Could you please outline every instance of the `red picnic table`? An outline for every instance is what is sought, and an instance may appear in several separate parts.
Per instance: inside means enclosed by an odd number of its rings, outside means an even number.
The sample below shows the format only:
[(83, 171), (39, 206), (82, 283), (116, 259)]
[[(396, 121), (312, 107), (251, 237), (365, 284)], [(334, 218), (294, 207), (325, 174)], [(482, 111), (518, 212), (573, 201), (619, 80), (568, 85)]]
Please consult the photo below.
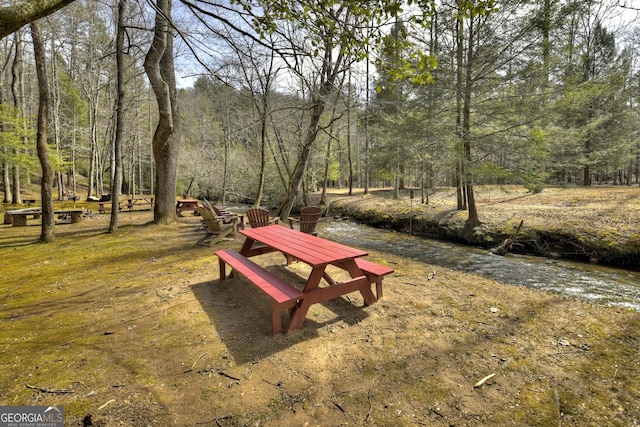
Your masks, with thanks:
[(181, 217), (183, 211), (192, 210), (194, 215), (199, 215), (198, 207), (202, 206), (198, 200), (194, 199), (178, 199), (176, 203), (176, 212), (177, 216)]
[[(312, 269), (301, 295), (297, 297), (297, 303), (291, 307), (291, 320), (287, 332), (301, 328), (309, 308), (313, 304), (333, 299), (358, 290), (363, 297), (365, 305), (370, 305), (378, 301), (372, 291), (370, 278), (361, 269), (356, 260), (367, 255), (367, 252), (279, 225), (268, 226), (241, 230), (246, 239), (239, 254), (247, 258), (269, 252), (279, 251), (284, 254), (288, 261), (297, 260), (308, 264)], [(325, 269), (330, 265), (335, 266), (347, 271), (352, 278), (342, 282), (338, 282), (332, 279)], [(323, 277), (330, 286), (318, 287)], [(277, 325), (274, 324), (274, 334)], [(254, 248), (255, 243), (259, 244)]]

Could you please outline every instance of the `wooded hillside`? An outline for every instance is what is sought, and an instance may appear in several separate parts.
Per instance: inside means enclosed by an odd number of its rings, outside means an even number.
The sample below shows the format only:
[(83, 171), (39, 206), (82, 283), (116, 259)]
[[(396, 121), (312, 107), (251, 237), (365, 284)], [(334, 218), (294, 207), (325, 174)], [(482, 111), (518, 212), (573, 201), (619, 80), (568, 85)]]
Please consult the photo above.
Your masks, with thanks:
[[(637, 185), (640, 160), (638, 104), (638, 65), (639, 29), (632, 23), (636, 12), (613, 1), (436, 2), (433, 6), (398, 6), (383, 0), (363, 9), (358, 2), (310, 2), (262, 1), (263, 10), (238, 1), (229, 8), (199, 5), (185, 0), (173, 2), (171, 15), (159, 15), (143, 1), (75, 2), (42, 20), (50, 89), (49, 140), (58, 198), (78, 193), (77, 176), (88, 176), (87, 198), (109, 193), (114, 180), (117, 104), (116, 29), (118, 4), (123, 7), (124, 65), (120, 73), (124, 87), (122, 148), (122, 193), (156, 193), (158, 160), (163, 155), (151, 148), (158, 121), (158, 107), (143, 65), (158, 25), (167, 20), (174, 37), (170, 61), (175, 66), (178, 85), (176, 112), (182, 132), (174, 136), (179, 158), (176, 182), (177, 193), (222, 202), (241, 201), (285, 209), (307, 203), (307, 192), (328, 186), (353, 187), (385, 186), (421, 188), (420, 201), (428, 202), (427, 189), (445, 185), (457, 188), (457, 209), (467, 209), (473, 226), (478, 220), (473, 184), (522, 183), (535, 192), (549, 184), (600, 184)], [(35, 144), (36, 83), (30, 33), (26, 26), (0, 39), (0, 157), (2, 161), (4, 203), (19, 203), (20, 185), (39, 176)], [(20, 5), (16, 0), (0, 10), (2, 16)]]

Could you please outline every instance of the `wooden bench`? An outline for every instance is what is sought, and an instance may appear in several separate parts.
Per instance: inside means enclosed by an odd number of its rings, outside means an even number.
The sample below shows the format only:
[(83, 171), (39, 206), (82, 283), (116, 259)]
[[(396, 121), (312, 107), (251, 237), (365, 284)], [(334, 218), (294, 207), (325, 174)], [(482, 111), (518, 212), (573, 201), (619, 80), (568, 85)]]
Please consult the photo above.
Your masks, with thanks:
[(54, 210), (54, 214), (57, 214), (59, 219), (67, 219), (67, 216), (68, 217), (71, 223), (76, 223), (80, 222), (82, 217), (83, 211), (82, 209), (69, 209), (65, 210)]
[(135, 197), (130, 197), (125, 201), (119, 201), (118, 206), (120, 212), (126, 207), (129, 211), (133, 211), (134, 206), (141, 205), (149, 205), (153, 210), (154, 202), (154, 196), (139, 196)]
[[(40, 218), (42, 214), (41, 208), (28, 208), (26, 209), (13, 210), (5, 212), (5, 223), (12, 223), (13, 227), (27, 226), (27, 216), (32, 215), (34, 219)], [(75, 223), (80, 222), (83, 211), (80, 209), (68, 209), (66, 210), (54, 210), (54, 214), (59, 215), (59, 218), (69, 216), (71, 223)]]
[(376, 285), (376, 295), (377, 299), (382, 298), (383, 294), (382, 285), (382, 281), (385, 275), (389, 274), (394, 272), (394, 270), (388, 267), (377, 264), (362, 258), (356, 258), (355, 260), (357, 265), (360, 269), (367, 277), (372, 285), (374, 282)]
[(237, 273), (241, 275), (260, 289), (272, 300), (272, 334), (277, 334), (281, 332), (281, 322), (280, 315), (282, 310), (294, 308), (298, 303), (304, 297), (304, 293), (285, 282), (281, 279), (242, 255), (233, 249), (228, 249), (215, 252), (219, 259), (220, 277), (220, 281), (226, 280), (226, 263)]
[(178, 199), (176, 203), (176, 213), (178, 217), (183, 217), (182, 212), (187, 211), (192, 211), (194, 215), (200, 215), (199, 208), (201, 206), (199, 201), (194, 199)]
[(35, 219), (39, 218), (41, 214), (41, 208), (25, 208), (23, 209), (11, 210), (5, 212), (4, 221), (5, 224), (11, 224), (15, 227), (27, 225), (27, 216), (31, 216)]

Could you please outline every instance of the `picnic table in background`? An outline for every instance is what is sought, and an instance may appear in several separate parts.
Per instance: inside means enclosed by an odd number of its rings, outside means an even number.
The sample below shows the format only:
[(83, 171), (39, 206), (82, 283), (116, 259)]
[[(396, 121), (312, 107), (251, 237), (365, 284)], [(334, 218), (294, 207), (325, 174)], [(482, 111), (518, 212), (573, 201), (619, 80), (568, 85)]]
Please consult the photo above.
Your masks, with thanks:
[[(27, 226), (28, 222), (26, 217), (31, 216), (35, 219), (41, 218), (42, 214), (42, 208), (39, 207), (35, 208), (29, 208), (6, 211), (4, 218), (4, 224), (12, 224), (14, 227)], [(81, 222), (83, 211), (82, 209), (55, 209), (54, 214), (59, 216), (59, 218), (64, 219), (68, 218), (71, 223)]]
[(154, 195), (138, 195), (136, 196), (128, 196), (126, 201), (119, 201), (119, 210), (122, 211), (126, 207), (129, 211), (133, 210), (134, 206), (145, 205), (149, 205), (152, 210), (154, 203)]
[(187, 211), (192, 211), (194, 215), (199, 215), (199, 209), (202, 205), (200, 204), (199, 200), (193, 199), (178, 199), (176, 203), (176, 212), (177, 216), (182, 217), (182, 212)]
[[(358, 260), (367, 255), (365, 251), (278, 225), (271, 225), (262, 227), (246, 229), (240, 231), (246, 238), (239, 253), (231, 249), (216, 252), (219, 258), (220, 268), (220, 280), (224, 280), (226, 276), (225, 264), (229, 265), (268, 295), (272, 300), (272, 330), (274, 334), (280, 332), (280, 312), (286, 308), (290, 313), (290, 322), (287, 332), (301, 328), (307, 313), (311, 305), (336, 298), (355, 291), (360, 292), (367, 306), (377, 302), (377, 297), (372, 293), (371, 285), (379, 282), (381, 295), (382, 276), (394, 271), (385, 267), (374, 275), (370, 270), (370, 265), (361, 266)], [(288, 262), (294, 259), (306, 263), (312, 268), (302, 292), (253, 262), (248, 258), (275, 251), (282, 252)], [(349, 273), (350, 279), (343, 281), (335, 281), (326, 269), (330, 264)], [(325, 287), (318, 286), (323, 278), (329, 285)]]

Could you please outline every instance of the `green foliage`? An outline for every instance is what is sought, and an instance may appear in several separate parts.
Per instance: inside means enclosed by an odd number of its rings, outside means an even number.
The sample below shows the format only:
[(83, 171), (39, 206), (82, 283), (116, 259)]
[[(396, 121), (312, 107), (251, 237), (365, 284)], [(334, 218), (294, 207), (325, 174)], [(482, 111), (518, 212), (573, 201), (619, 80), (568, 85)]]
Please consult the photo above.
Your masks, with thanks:
[(4, 103), (0, 105), (0, 160), (13, 164), (26, 166), (36, 164), (37, 158), (34, 162), (35, 132), (31, 126), (31, 122), (29, 118), (22, 115), (18, 110), (11, 106)]
[(335, 159), (335, 155), (333, 157), (329, 163), (329, 168), (327, 173), (327, 177), (330, 181), (331, 180), (335, 181), (340, 179), (340, 166), (339, 162)]
[[(297, 33), (304, 34), (314, 56), (325, 56), (328, 50), (335, 48), (342, 54), (361, 60), (367, 57), (371, 44), (376, 44), (380, 36), (380, 29), (388, 18), (397, 16), (403, 13), (402, 3), (394, 0), (377, 0), (364, 2), (357, 0), (331, 0), (292, 2), (285, 0), (267, 0), (263, 2), (260, 15), (244, 0), (233, 0), (232, 4), (240, 5), (244, 10), (253, 13), (252, 24), (259, 36), (264, 39), (277, 32), (282, 22), (295, 22)], [(427, 1), (410, 1), (409, 5), (415, 4), (426, 9), (433, 2)]]
[[(74, 126), (79, 128), (88, 124), (88, 103), (78, 87), (63, 67), (58, 67), (62, 69), (58, 74), (58, 83), (60, 90), (60, 115), (59, 120), (65, 125), (70, 127)], [(58, 62), (62, 62), (61, 58), (57, 58)]]
[(465, 1), (458, 1), (456, 19), (466, 19), (478, 16), (488, 16), (499, 11), (499, 9), (496, 4), (496, 0), (469, 0)]

